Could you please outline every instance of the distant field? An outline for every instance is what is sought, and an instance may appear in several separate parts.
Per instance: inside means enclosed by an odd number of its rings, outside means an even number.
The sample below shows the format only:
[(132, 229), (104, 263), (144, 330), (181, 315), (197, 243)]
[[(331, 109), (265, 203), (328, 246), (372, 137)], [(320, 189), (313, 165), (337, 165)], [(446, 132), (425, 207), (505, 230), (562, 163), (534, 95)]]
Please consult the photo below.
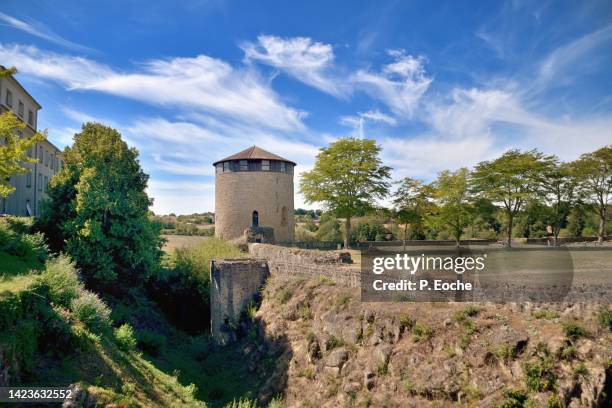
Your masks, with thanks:
[(166, 235), (165, 235), (161, 236), (167, 240), (163, 248), (166, 253), (171, 253), (177, 248), (191, 247), (196, 246), (201, 243), (210, 238), (209, 237), (201, 236)]

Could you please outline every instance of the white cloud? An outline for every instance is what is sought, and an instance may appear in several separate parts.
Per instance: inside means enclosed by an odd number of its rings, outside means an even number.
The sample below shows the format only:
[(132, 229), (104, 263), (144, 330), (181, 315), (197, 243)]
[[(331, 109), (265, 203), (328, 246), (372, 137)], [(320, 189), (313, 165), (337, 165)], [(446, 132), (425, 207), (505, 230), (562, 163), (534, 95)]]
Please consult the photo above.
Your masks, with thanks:
[(0, 21), (4, 22), (6, 25), (51, 42), (74, 50), (83, 51), (95, 51), (89, 48), (65, 39), (42, 24), (38, 22), (26, 22), (2, 12), (0, 12)]
[(376, 122), (382, 122), (391, 125), (396, 125), (397, 121), (393, 118), (383, 113), (377, 109), (364, 112), (360, 112), (353, 116), (343, 116), (339, 118), (339, 123), (345, 126), (353, 128), (354, 131), (353, 136), (360, 138), (364, 138), (364, 126), (367, 121)]
[(377, 109), (361, 113), (359, 113), (359, 116), (374, 122), (381, 122), (385, 123), (389, 125), (396, 125), (397, 121), (390, 116), (383, 113)]
[(265, 127), (287, 131), (300, 131), (304, 129), (302, 119), (305, 113), (289, 107), (282, 103), (278, 95), (252, 70), (235, 69), (224, 61), (203, 55), (192, 58), (176, 58), (164, 60), (152, 60), (142, 64), (136, 72), (130, 73), (120, 72), (89, 59), (44, 51), (32, 46), (10, 45), (0, 45), (0, 60), (8, 64), (17, 66), (22, 74), (54, 80), (60, 83), (70, 90), (93, 90), (138, 100), (142, 102), (155, 105), (180, 107), (184, 109), (194, 109)]
[(345, 97), (349, 91), (346, 83), (334, 79), (330, 71), (334, 61), (334, 53), (331, 45), (313, 41), (312, 39), (305, 37), (284, 38), (275, 36), (259, 35), (257, 43), (246, 42), (240, 47), (244, 50), (246, 61), (253, 60), (283, 70), (293, 77), (324, 92), (340, 97)]
[(351, 76), (351, 80), (356, 88), (362, 90), (372, 97), (386, 104), (396, 115), (408, 118), (412, 116), (421, 98), (427, 90), (433, 79), (427, 76), (424, 69), (424, 58), (407, 55), (402, 51), (393, 50), (388, 53), (394, 58), (394, 62), (383, 66), (382, 71), (360, 70)]

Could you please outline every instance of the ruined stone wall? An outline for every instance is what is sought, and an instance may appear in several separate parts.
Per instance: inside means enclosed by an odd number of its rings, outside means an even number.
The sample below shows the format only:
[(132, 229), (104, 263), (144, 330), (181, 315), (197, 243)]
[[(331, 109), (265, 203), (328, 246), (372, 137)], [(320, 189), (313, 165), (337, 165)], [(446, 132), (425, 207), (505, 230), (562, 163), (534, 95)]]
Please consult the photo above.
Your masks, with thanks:
[(269, 275), (267, 262), (250, 259), (236, 259), (234, 260), (212, 260), (210, 271), (211, 279), (210, 296), (211, 318), (211, 333), (215, 341), (220, 344), (227, 344), (233, 341), (235, 334), (233, 329), (238, 321), (241, 313), (250, 301), (255, 297)]
[(347, 260), (344, 254), (340, 252), (330, 251), (317, 251), (283, 247), (272, 245), (254, 243), (256, 244), (249, 244), (249, 252), (253, 258), (262, 259), (267, 260), (269, 269), (271, 275), (290, 276), (303, 276), (312, 277), (323, 276), (333, 280), (341, 285), (351, 287), (360, 287), (360, 270), (358, 265), (345, 263)]
[(273, 227), (275, 242), (288, 242), (293, 241), (294, 233), (294, 197), (293, 174), (277, 172), (251, 171), (231, 172), (217, 174), (215, 178), (215, 235), (221, 238), (230, 240), (242, 237), (246, 229), (252, 226), (252, 212), (257, 210), (259, 217), (259, 227)]

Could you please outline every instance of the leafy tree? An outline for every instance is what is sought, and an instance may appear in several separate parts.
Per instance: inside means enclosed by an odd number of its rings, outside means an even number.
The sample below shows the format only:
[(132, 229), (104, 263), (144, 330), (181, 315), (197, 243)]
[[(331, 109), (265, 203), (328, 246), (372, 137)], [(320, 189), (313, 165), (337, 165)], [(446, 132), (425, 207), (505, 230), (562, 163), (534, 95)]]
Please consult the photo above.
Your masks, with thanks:
[(89, 123), (82, 126), (82, 131), (74, 136), (74, 144), (64, 150), (64, 167), (52, 181), (49, 192), (50, 200), (45, 203), (38, 225), (48, 236), (55, 250), (66, 250), (75, 260), (90, 284), (110, 285), (119, 281), (134, 285), (139, 283), (157, 268), (161, 254), (162, 241), (159, 235), (159, 225), (148, 219), (148, 208), (151, 202), (145, 191), (149, 177), (142, 170), (137, 159), (138, 151), (128, 147), (116, 130), (99, 124)]
[(399, 224), (404, 226), (404, 251), (406, 245), (408, 230), (408, 226), (410, 225), (417, 239), (425, 239), (425, 222), (426, 218), (435, 208), (433, 201), (434, 190), (432, 186), (411, 178), (407, 177), (398, 182), (399, 186), (393, 197), (393, 203), (396, 209), (395, 219)]
[(471, 184), (472, 190), (481, 197), (488, 199), (495, 203), (500, 203), (507, 219), (506, 233), (507, 237), (507, 245), (511, 246), (513, 223), (515, 217), (526, 203), (537, 196), (541, 189), (541, 175), (551, 164), (554, 158), (545, 155), (536, 150), (524, 152), (517, 150), (509, 150), (497, 159), (490, 161), (483, 161), (478, 164), (472, 173)]
[(604, 242), (606, 232), (605, 227), (607, 209), (612, 188), (612, 145), (608, 145), (594, 152), (582, 155), (573, 165), (574, 170), (576, 175), (581, 196), (593, 203), (599, 217), (598, 236), (598, 243)]
[[(44, 134), (36, 133), (29, 137), (20, 137), (19, 133), (26, 129), (26, 124), (11, 112), (7, 111), (0, 115), (0, 197), (6, 197), (14, 191), (14, 187), (9, 183), (10, 176), (30, 172), (28, 168), (22, 165), (26, 163), (35, 163), (37, 159), (28, 157), (27, 153), (36, 143), (45, 139)], [(0, 77), (6, 77), (15, 72), (14, 68), (9, 70), (0, 67)]]
[(469, 225), (473, 218), (473, 208), (471, 204), (471, 196), (469, 188), (469, 171), (466, 167), (453, 172), (446, 170), (440, 173), (434, 184), (434, 194), (438, 201), (438, 209), (434, 218), (437, 222), (450, 228), (450, 231), (458, 247), (464, 229)]
[(300, 185), (300, 190), (308, 203), (320, 202), (337, 216), (345, 219), (344, 241), (345, 248), (349, 248), (349, 241), (351, 230), (351, 218), (360, 212), (371, 209), (374, 200), (383, 197), (388, 193), (389, 187), (390, 168), (382, 165), (379, 155), (381, 149), (373, 140), (350, 138), (342, 138), (332, 143), (326, 148), (322, 148), (317, 156), (313, 170), (303, 173)]
[(555, 246), (557, 243), (559, 232), (566, 221), (571, 209), (576, 202), (576, 196), (577, 180), (571, 164), (554, 162), (546, 171), (543, 176), (542, 183), (544, 194), (544, 199), (550, 207), (549, 216), (549, 220), (552, 227), (552, 232)]
[(473, 229), (472, 236), (476, 238), (475, 229), (481, 232), (488, 231), (492, 231), (493, 234), (497, 235), (501, 230), (502, 225), (497, 216), (499, 209), (490, 200), (480, 197), (473, 200), (473, 217), (471, 225), (472, 229)]

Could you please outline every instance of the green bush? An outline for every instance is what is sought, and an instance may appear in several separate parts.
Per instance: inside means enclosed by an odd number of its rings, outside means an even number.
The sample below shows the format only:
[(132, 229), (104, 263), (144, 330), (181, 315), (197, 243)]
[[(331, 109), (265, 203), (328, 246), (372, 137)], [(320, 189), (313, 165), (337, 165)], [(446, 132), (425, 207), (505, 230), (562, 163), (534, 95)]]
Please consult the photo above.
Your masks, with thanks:
[(605, 309), (607, 310), (603, 310), (599, 313), (598, 318), (600, 325), (605, 328), (608, 328), (608, 330), (612, 331), (612, 310)]
[(80, 281), (75, 266), (68, 256), (62, 254), (57, 257), (46, 262), (44, 272), (37, 277), (37, 283), (48, 285), (49, 289), (49, 299), (52, 303), (66, 307), (69, 307), (71, 303), (79, 294), (84, 289)]
[(71, 309), (76, 318), (86, 326), (91, 332), (96, 333), (106, 332), (110, 327), (110, 310), (102, 300), (94, 293), (85, 290), (80, 293), (79, 297), (72, 300), (71, 305)]
[(114, 332), (115, 342), (120, 349), (126, 352), (134, 350), (136, 346), (137, 342), (132, 327), (126, 323), (115, 329)]
[(417, 323), (412, 327), (413, 341), (418, 342), (429, 339), (433, 337), (434, 331), (431, 327), (424, 323)]
[(573, 341), (578, 339), (582, 337), (588, 337), (589, 335), (588, 331), (577, 323), (569, 321), (571, 322), (563, 322), (563, 328), (564, 332), (567, 338)]
[(552, 360), (548, 357), (541, 357), (538, 361), (532, 362), (525, 362), (523, 365), (523, 370), (525, 374), (525, 381), (528, 388), (534, 391), (540, 392), (553, 390), (556, 380), (556, 376), (553, 370), (554, 369)]
[(498, 402), (493, 405), (494, 408), (523, 408), (528, 399), (528, 395), (526, 391), (520, 390), (507, 389), (503, 391), (504, 400)]
[(147, 329), (143, 329), (138, 331), (137, 336), (138, 347), (142, 350), (150, 355), (155, 356), (159, 355), (161, 350), (166, 347), (167, 342), (166, 337), (160, 334), (153, 331)]

